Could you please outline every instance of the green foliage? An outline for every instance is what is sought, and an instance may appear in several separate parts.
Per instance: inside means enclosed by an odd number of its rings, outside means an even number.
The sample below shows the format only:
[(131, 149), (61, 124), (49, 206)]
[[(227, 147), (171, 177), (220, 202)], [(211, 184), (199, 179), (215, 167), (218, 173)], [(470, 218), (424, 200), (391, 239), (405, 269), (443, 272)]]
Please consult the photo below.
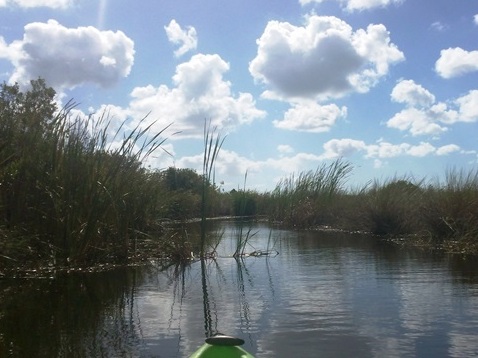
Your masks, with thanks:
[[(21, 92), (18, 85), (11, 86), (3, 84), (0, 90), (0, 224), (7, 238), (3, 248), (18, 253), (18, 243), (22, 242), (23, 251), (30, 250), (30, 255), (25, 254), (23, 259), (48, 260), (50, 264), (86, 264), (106, 261), (113, 262), (126, 262), (139, 232), (149, 230), (156, 219), (158, 190), (154, 177), (141, 166), (142, 161), (164, 142), (159, 137), (161, 132), (150, 136), (150, 127), (136, 127), (114, 147), (110, 145), (117, 138), (107, 138), (109, 122), (106, 117), (82, 119), (70, 117), (71, 103), (61, 110), (57, 109), (54, 101), (55, 91), (45, 86), (43, 79), (31, 82), (31, 88), (26, 92)], [(14, 260), (5, 259), (1, 264), (10, 265)]]
[(238, 190), (239, 191), (233, 190), (230, 193), (232, 199), (233, 211), (235, 216), (254, 216), (258, 214), (257, 202), (258, 194), (252, 191)]
[(296, 177), (294, 175), (280, 181), (270, 196), (272, 203), (269, 214), (274, 221), (279, 221), (301, 227), (308, 227), (316, 225), (323, 224), (329, 214), (327, 206), (331, 204), (337, 195), (341, 193), (343, 184), (349, 175), (352, 169), (351, 165), (341, 160), (337, 160), (330, 165), (324, 164), (314, 171), (302, 172)]
[(203, 180), (201, 176), (197, 174), (196, 170), (190, 169), (179, 169), (172, 167), (170, 167), (162, 173), (162, 179), (167, 190), (172, 191), (189, 191), (195, 194), (201, 194)]
[(440, 242), (447, 241), (452, 241), (455, 245), (467, 247), (472, 246), (478, 251), (478, 168), (467, 172), (452, 169), (447, 171), (444, 185), (438, 182), (430, 186), (426, 189), (422, 205), (423, 219), (431, 235), (435, 240)]
[(419, 209), (422, 197), (422, 191), (419, 184), (415, 184), (411, 181), (407, 179), (394, 179), (384, 184), (376, 182), (366, 191), (363, 205), (368, 218), (369, 223), (368, 231), (380, 235), (395, 235), (408, 234), (416, 232), (420, 226), (419, 217)]
[[(31, 82), (29, 90), (22, 91), (18, 85), (0, 85), (0, 267), (39, 262), (55, 265), (79, 265), (103, 262), (125, 263), (134, 255), (138, 239), (160, 232), (159, 219), (164, 218), (179, 220), (201, 218), (201, 255), (205, 254), (205, 217), (224, 215), (253, 216), (266, 214), (273, 221), (303, 228), (325, 225), (351, 230), (360, 230), (382, 235), (415, 235), (447, 247), (451, 251), (478, 251), (478, 169), (468, 172), (453, 170), (447, 171), (445, 183), (435, 182), (425, 188), (422, 181), (395, 178), (384, 183), (375, 182), (355, 192), (345, 191), (344, 184), (352, 170), (351, 164), (340, 160), (320, 166), (314, 171), (303, 172), (280, 181), (272, 192), (262, 194), (244, 189), (222, 194), (214, 182), (215, 163), (225, 138), (205, 123), (203, 169), (201, 175), (190, 169), (169, 168), (163, 172), (146, 170), (142, 165), (143, 161), (163, 144), (162, 133), (151, 133), (152, 124), (146, 126), (144, 120), (135, 128), (126, 132), (124, 122), (111, 138), (110, 119), (104, 114), (97, 118), (75, 118), (70, 114), (75, 105), (71, 102), (61, 109), (57, 108), (54, 91), (40, 79)], [(190, 257), (190, 249), (195, 246), (188, 240), (172, 238), (160, 242), (164, 250), (177, 251), (177, 255), (170, 253), (170, 257)], [(245, 239), (241, 227), (239, 248), (253, 235), (248, 231)]]

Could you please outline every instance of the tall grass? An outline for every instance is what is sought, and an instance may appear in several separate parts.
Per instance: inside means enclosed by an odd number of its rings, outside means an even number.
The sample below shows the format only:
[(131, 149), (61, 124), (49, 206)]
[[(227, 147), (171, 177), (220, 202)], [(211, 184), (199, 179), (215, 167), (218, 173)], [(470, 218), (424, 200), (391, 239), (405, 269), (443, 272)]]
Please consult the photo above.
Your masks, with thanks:
[(423, 226), (420, 217), (420, 207), (422, 203), (423, 196), (422, 181), (415, 182), (412, 178), (393, 178), (382, 183), (375, 181), (367, 188), (364, 189), (364, 195), (362, 197), (361, 209), (363, 216), (364, 223), (363, 225), (368, 231), (378, 235), (399, 235), (415, 233), (421, 230)]
[[(33, 261), (48, 258), (50, 265), (70, 265), (103, 262), (126, 262), (131, 254), (138, 233), (148, 230), (155, 221), (155, 211), (159, 194), (153, 176), (142, 165), (142, 161), (163, 144), (162, 132), (151, 134), (152, 125), (143, 127), (144, 120), (122, 138), (123, 126), (119, 128), (113, 138), (108, 137), (110, 120), (105, 113), (98, 118), (90, 117), (86, 119), (70, 115), (75, 104), (70, 103), (60, 111), (56, 110), (53, 99), (55, 92), (46, 87), (42, 80), (32, 81), (32, 90), (23, 94), (17, 86), (2, 85), (0, 109), (0, 230), (8, 233), (8, 239), (2, 243), (3, 249), (15, 256), (26, 250), (23, 259), (27, 257)], [(120, 142), (115, 147), (110, 143)], [(14, 264), (6, 260), (4, 264)]]
[(293, 175), (280, 181), (270, 196), (270, 199), (273, 203), (269, 214), (274, 221), (278, 221), (302, 227), (307, 227), (322, 224), (326, 221), (329, 214), (327, 208), (342, 190), (344, 184), (352, 169), (352, 165), (341, 160), (337, 160), (328, 165), (324, 164), (320, 166), (314, 171), (300, 172), (297, 177)]
[(478, 169), (471, 170), (467, 172), (463, 170), (449, 169), (446, 173), (444, 182), (437, 181), (426, 189), (422, 206), (423, 221), (433, 240), (447, 246), (453, 251), (474, 251), (478, 252)]
[(393, 178), (380, 182), (376, 180), (356, 190), (345, 189), (343, 185), (351, 171), (352, 166), (339, 160), (329, 166), (323, 166), (314, 171), (303, 172), (296, 176), (294, 175), (280, 181), (273, 192), (264, 194), (268, 215), (272, 221), (299, 228), (323, 226), (350, 231), (361, 231), (387, 237), (399, 237), (415, 244), (439, 247), (452, 252), (478, 253), (478, 168), (467, 171), (454, 169), (446, 171), (444, 182), (437, 180), (433, 181), (417, 180), (412, 177)]
[(249, 226), (244, 236), (244, 227), (245, 221), (244, 221), (246, 214), (250, 208), (248, 208), (249, 201), (247, 199), (246, 185), (247, 181), (247, 177), (248, 173), (246, 172), (244, 178), (243, 190), (239, 192), (239, 200), (237, 200), (238, 209), (235, 214), (239, 216), (239, 226), (235, 236), (236, 236), (236, 246), (235, 251), (233, 255), (236, 259), (240, 257), (244, 256), (246, 247), (250, 239), (258, 233), (256, 232), (252, 233), (252, 228), (253, 227)]
[(203, 171), (201, 211), (201, 227), (200, 250), (200, 256), (205, 257), (206, 237), (206, 220), (207, 208), (210, 203), (211, 196), (210, 192), (215, 189), (215, 163), (221, 148), (224, 142), (225, 138), (218, 133), (216, 128), (211, 128), (211, 122), (204, 121), (204, 143), (203, 166)]

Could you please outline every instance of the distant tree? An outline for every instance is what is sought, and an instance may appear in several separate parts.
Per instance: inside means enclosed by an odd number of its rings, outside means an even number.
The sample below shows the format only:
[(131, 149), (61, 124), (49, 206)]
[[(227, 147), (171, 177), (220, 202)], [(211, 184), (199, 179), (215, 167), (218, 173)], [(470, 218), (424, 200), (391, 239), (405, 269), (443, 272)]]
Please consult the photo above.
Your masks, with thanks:
[(31, 87), (26, 91), (22, 91), (18, 84), (10, 85), (3, 83), (0, 87), (0, 190), (2, 203), (1, 207), (8, 226), (27, 219), (27, 213), (32, 213), (31, 195), (37, 188), (37, 178), (48, 169), (48, 160), (51, 156), (51, 147), (47, 142), (51, 125), (54, 121), (57, 110), (57, 106), (54, 99), (56, 93), (53, 89), (48, 87), (43, 79), (31, 80)]
[(202, 188), (202, 178), (195, 170), (191, 169), (181, 169), (170, 167), (163, 172), (164, 183), (167, 189), (171, 191), (190, 191), (196, 193), (200, 193)]

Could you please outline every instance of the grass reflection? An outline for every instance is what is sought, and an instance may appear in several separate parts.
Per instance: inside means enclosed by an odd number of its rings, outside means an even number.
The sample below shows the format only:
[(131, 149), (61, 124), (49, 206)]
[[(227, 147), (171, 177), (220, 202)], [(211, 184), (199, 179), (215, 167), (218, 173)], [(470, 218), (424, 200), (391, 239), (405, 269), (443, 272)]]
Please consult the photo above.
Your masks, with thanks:
[(53, 279), (38, 279), (27, 281), (19, 287), (18, 282), (13, 282), (11, 286), (7, 284), (1, 285), (0, 316), (0, 357), (74, 357), (123, 355), (134, 350), (142, 338), (138, 335), (140, 331), (134, 309), (135, 305), (134, 301), (136, 288), (139, 283), (134, 270), (121, 269), (102, 273), (78, 273), (59, 276)]

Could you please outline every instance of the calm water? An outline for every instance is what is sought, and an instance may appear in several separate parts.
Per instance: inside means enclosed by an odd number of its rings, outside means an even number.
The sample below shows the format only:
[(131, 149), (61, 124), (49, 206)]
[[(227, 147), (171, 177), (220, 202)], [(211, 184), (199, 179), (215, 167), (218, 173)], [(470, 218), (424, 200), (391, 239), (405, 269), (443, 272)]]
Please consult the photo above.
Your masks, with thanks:
[[(78, 273), (51, 278), (23, 280), (0, 280), (0, 357), (186, 357), (201, 345), (206, 335), (217, 332), (238, 336), (246, 341), (244, 348), (259, 357), (478, 357), (478, 267), (474, 261), (381, 244), (370, 238), (333, 233), (304, 233), (271, 229), (261, 224), (254, 224), (250, 233), (254, 234), (246, 251), (273, 247), (281, 254), (274, 257), (250, 257), (239, 261), (226, 257), (204, 263), (197, 262), (184, 269), (176, 268), (160, 271), (155, 265), (139, 268), (127, 268), (101, 273)], [(214, 233), (224, 233), (219, 251), (222, 256), (231, 255), (239, 232), (235, 223), (216, 223)]]

